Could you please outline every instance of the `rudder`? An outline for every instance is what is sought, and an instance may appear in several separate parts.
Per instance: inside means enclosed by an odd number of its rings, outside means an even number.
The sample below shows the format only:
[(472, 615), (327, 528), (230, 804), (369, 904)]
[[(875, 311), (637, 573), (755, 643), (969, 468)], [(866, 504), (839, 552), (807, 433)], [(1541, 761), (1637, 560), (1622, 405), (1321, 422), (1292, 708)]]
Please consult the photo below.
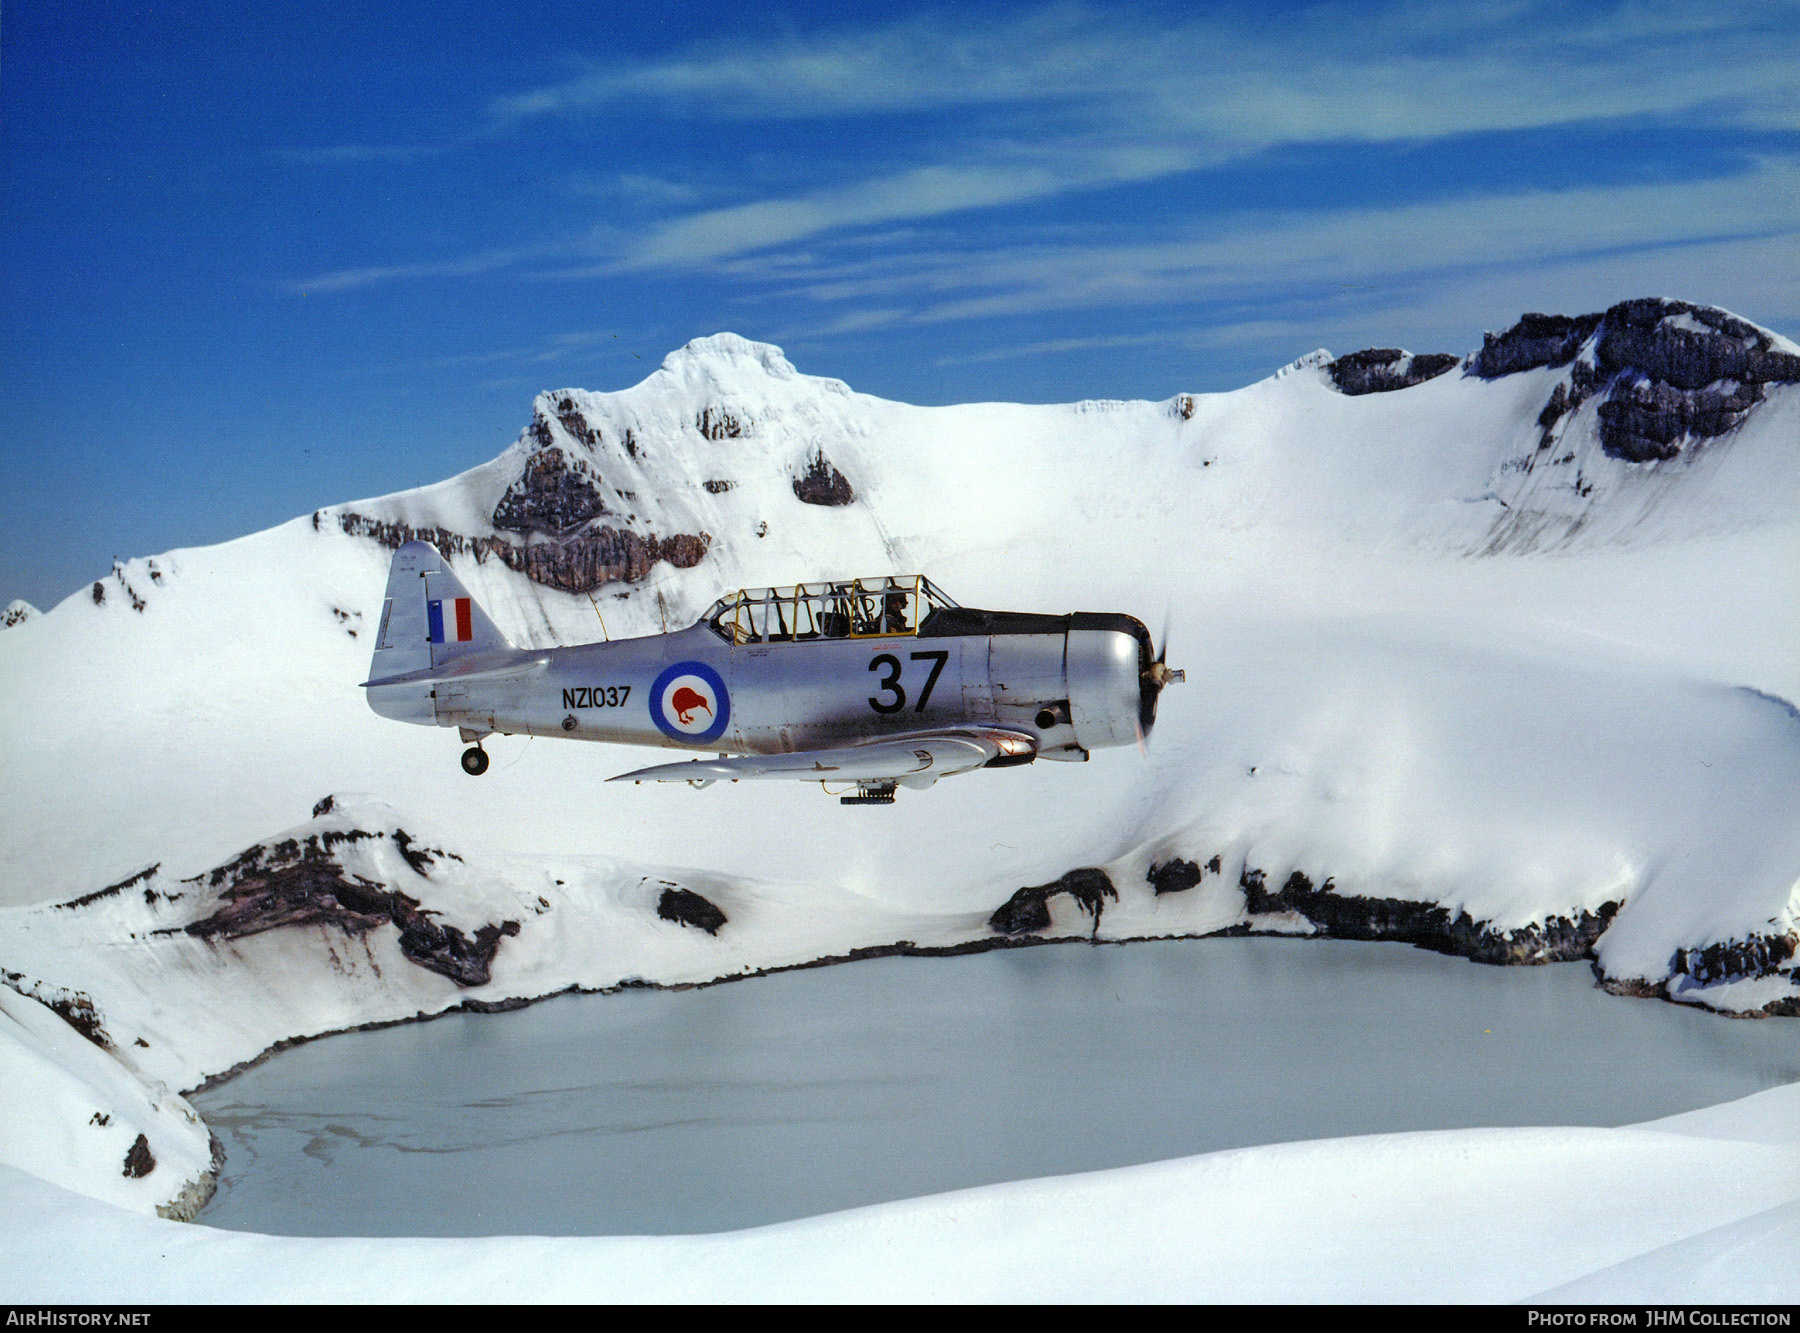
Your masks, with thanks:
[[(379, 680), (442, 666), (472, 654), (513, 648), (452, 572), (434, 545), (417, 539), (401, 546), (393, 556), (369, 678)], [(368, 700), (377, 713), (423, 721), (431, 716), (430, 686), (372, 686)]]

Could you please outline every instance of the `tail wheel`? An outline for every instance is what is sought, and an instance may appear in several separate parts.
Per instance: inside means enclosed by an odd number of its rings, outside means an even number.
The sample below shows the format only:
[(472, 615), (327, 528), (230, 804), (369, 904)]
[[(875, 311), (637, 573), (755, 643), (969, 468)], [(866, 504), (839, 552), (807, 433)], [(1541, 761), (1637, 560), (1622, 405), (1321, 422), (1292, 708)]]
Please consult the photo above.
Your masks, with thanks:
[(461, 759), (461, 764), (464, 771), (471, 776), (479, 776), (486, 772), (489, 765), (489, 759), (484, 750), (477, 746), (473, 746), (463, 752)]

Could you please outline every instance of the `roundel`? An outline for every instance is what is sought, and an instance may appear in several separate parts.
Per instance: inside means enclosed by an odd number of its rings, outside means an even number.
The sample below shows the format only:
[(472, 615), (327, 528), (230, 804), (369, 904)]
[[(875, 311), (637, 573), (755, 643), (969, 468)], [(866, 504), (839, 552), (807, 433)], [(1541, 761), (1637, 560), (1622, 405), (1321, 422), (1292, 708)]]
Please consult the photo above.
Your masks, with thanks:
[(730, 703), (724, 679), (712, 668), (698, 661), (684, 661), (668, 667), (656, 679), (649, 695), (649, 708), (652, 720), (664, 734), (677, 741), (701, 744), (710, 743), (724, 733), (729, 721)]

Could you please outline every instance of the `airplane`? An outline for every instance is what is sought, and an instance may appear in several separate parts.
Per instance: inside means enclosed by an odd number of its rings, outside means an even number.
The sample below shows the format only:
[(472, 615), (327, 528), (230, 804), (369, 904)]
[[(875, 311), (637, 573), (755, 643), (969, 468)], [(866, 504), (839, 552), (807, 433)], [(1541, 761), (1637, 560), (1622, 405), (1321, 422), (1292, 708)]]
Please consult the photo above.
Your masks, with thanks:
[(520, 649), (506, 639), (431, 544), (416, 540), (400, 546), (392, 561), (365, 697), (375, 713), (398, 721), (457, 728), (466, 744), (461, 766), (474, 777), (488, 770), (485, 736), (518, 734), (717, 752), (717, 757), (654, 766), (618, 775), (609, 781), (685, 781), (702, 788), (722, 780), (785, 779), (840, 784), (843, 804), (892, 804), (898, 787), (926, 788), (942, 777), (1045, 760), (1086, 761), (1092, 749), (1146, 742), (1163, 688), (1186, 677), (1168, 668), (1139, 619), (1117, 613), (1056, 615), (961, 608), (924, 576), (880, 577), (739, 590), (720, 597), (694, 625), (673, 632), (554, 648)]

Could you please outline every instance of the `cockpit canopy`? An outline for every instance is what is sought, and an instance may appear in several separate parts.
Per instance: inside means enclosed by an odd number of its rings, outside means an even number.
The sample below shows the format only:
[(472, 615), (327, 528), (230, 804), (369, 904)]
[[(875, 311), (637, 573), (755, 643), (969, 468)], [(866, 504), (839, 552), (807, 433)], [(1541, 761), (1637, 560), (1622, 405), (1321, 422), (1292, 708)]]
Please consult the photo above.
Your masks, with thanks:
[(740, 590), (717, 600), (702, 620), (724, 639), (735, 644), (853, 638), (914, 636), (927, 615), (936, 609), (958, 606), (924, 576), (912, 575), (814, 583), (780, 587)]

